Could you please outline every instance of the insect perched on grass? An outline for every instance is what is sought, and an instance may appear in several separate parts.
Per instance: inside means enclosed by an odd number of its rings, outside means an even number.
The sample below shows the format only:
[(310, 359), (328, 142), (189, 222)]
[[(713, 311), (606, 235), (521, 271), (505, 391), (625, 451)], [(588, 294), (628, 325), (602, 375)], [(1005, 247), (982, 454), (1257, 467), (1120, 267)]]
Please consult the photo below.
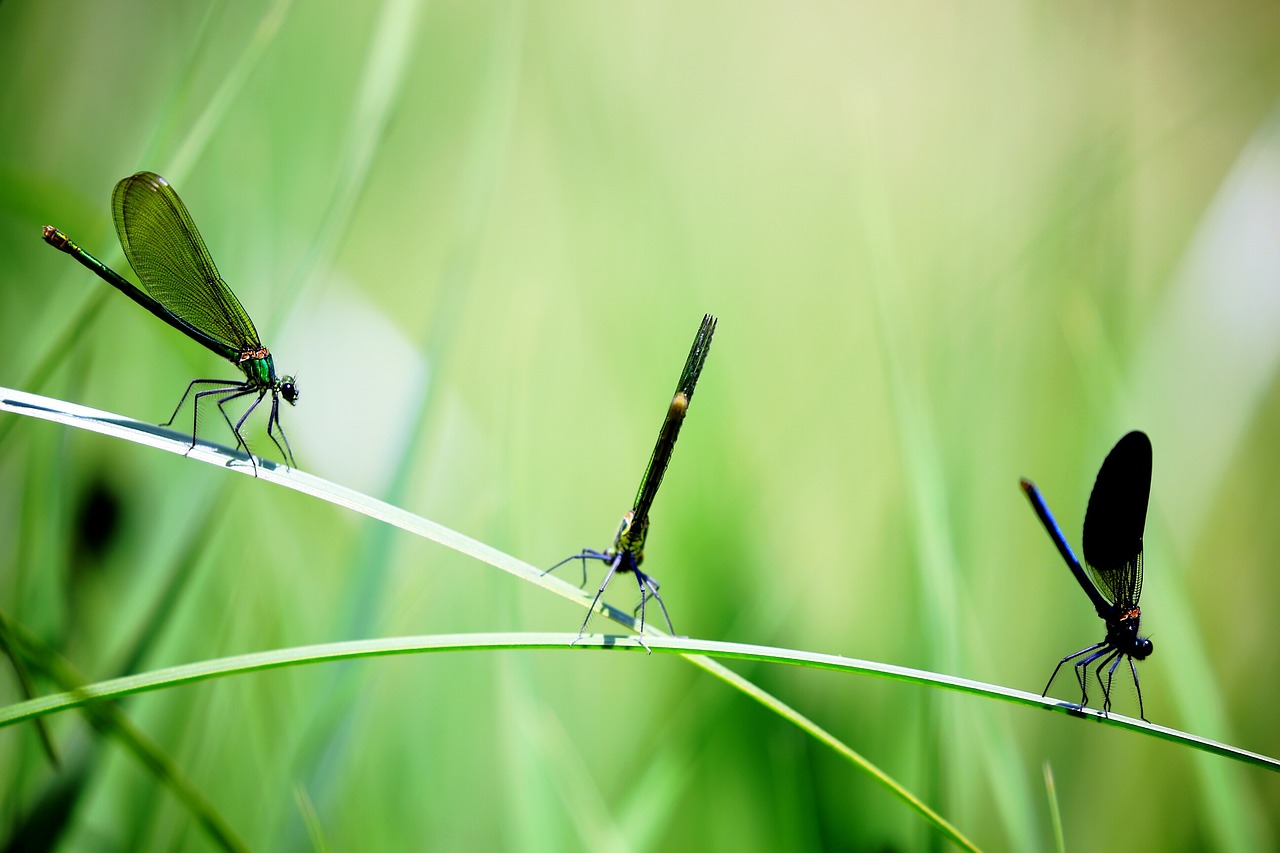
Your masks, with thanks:
[(598, 560), (608, 565), (608, 571), (594, 598), (578, 634), (577, 640), (583, 636), (592, 612), (615, 573), (631, 573), (636, 579), (640, 592), (640, 635), (644, 632), (646, 600), (651, 596), (658, 601), (671, 633), (675, 633), (665, 605), (660, 595), (658, 582), (639, 568), (643, 560), (643, 550), (649, 526), (649, 511), (671, 457), (676, 440), (685, 417), (699, 376), (707, 357), (717, 319), (708, 313), (703, 319), (688, 356), (659, 434), (657, 442), (633, 504), (633, 509), (624, 515), (611, 548), (604, 551), (586, 549), (561, 561), (546, 571), (550, 572), (575, 559), (583, 561), (584, 581), (586, 560)]
[[(127, 259), (144, 286), (140, 289), (76, 244), (54, 226), (43, 227), (44, 241), (69, 255), (158, 318), (238, 367), (244, 374), (244, 380), (193, 379), (165, 426), (170, 426), (196, 386), (211, 386), (195, 392), (191, 449), (196, 445), (199, 404), (206, 397), (213, 397), (222, 416), (236, 437), (237, 447), (246, 450), (256, 476), (257, 465), (240, 428), (268, 393), (273, 398), (266, 432), (291, 467), (295, 462), (278, 416), (280, 397), (293, 406), (300, 396), (294, 376), (277, 377), (271, 353), (262, 345), (251, 318), (219, 273), (185, 205), (164, 178), (152, 172), (140, 172), (117, 182), (111, 197), (114, 223)], [(231, 401), (256, 394), (256, 398), (234, 424), (224, 406)]]
[(1062, 665), (1079, 657), (1074, 667), (1082, 695), (1080, 706), (1086, 707), (1088, 666), (1099, 660), (1095, 673), (1103, 692), (1103, 713), (1110, 712), (1112, 677), (1121, 659), (1128, 660), (1138, 697), (1140, 716), (1146, 721), (1135, 660), (1145, 660), (1154, 650), (1150, 639), (1139, 636), (1143, 538), (1152, 470), (1152, 447), (1146, 434), (1135, 430), (1122, 437), (1103, 462), (1089, 499), (1084, 522), (1082, 542), (1087, 573), (1073, 552), (1035, 485), (1023, 478), (1021, 486), (1075, 578), (1090, 599), (1106, 627), (1105, 639), (1060, 660), (1043, 692), (1045, 696)]

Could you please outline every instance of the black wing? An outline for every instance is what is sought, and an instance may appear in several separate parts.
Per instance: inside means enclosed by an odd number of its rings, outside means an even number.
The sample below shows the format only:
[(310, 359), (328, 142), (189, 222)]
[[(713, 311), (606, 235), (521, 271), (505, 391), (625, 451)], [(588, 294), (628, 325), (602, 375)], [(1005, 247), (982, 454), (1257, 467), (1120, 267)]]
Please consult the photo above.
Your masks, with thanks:
[(1086, 513), (1082, 541), (1084, 560), (1098, 586), (1112, 603), (1137, 604), (1141, 592), (1143, 535), (1149, 499), (1152, 464), (1152, 448), (1148, 438), (1142, 431), (1133, 431), (1122, 437), (1104, 460), (1091, 493)]

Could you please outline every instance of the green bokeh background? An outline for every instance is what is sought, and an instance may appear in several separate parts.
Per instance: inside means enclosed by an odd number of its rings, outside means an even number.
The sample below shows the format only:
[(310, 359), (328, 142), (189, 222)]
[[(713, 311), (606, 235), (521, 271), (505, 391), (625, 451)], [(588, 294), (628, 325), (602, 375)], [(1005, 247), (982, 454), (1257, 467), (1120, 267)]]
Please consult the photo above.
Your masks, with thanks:
[[(0, 6), (0, 384), (160, 422), (191, 378), (235, 372), (41, 243), (39, 226), (54, 223), (109, 263), (123, 264), (108, 213), (113, 182), (144, 167), (165, 174), (186, 200), (216, 260), (303, 397), (283, 418), (300, 466), (447, 524), (539, 566), (608, 542), (633, 493), (701, 313), (720, 316), (715, 344), (655, 511), (645, 567), (658, 577), (678, 631), (694, 636), (842, 653), (1038, 691), (1058, 657), (1101, 638), (1101, 627), (1018, 492), (1018, 476), (1034, 476), (1075, 543), (1096, 466), (1124, 430), (1144, 428), (1156, 447), (1142, 620), (1157, 649), (1141, 669), (1148, 718), (1264, 753), (1278, 754), (1280, 471), (1280, 7), (1273, 3), (694, 4), (346, 3), (7, 3)], [(330, 849), (918, 849), (942, 843), (918, 817), (809, 737), (675, 658), (611, 654), (505, 653), (415, 657), (273, 672), (136, 697), (123, 706), (255, 849), (312, 849), (304, 814), (311, 807)], [(0, 415), (0, 606), (94, 678), (252, 650), (396, 634), (576, 629), (582, 611), (450, 551), (301, 495), (98, 435)], [(746, 673), (884, 767), (985, 848), (1033, 851), (1053, 844), (1042, 766), (1052, 767), (1069, 849), (1266, 849), (1280, 843), (1280, 779), (1270, 773), (1062, 716), (872, 679), (761, 668)], [(83, 782), (58, 836), (62, 849), (209, 849), (209, 838), (136, 761), (71, 713), (50, 725)], [(0, 828), (10, 834), (56, 780), (30, 725), (0, 731)], [(119, 521), (99, 543), (87, 531), (112, 505)], [(21, 698), (8, 666), (0, 669), (0, 702)], [(1137, 712), (1127, 676), (1115, 691), (1118, 712)], [(630, 607), (635, 589), (623, 578), (607, 599)], [(260, 417), (250, 439), (271, 456)], [(1075, 699), (1068, 675), (1053, 693)]]

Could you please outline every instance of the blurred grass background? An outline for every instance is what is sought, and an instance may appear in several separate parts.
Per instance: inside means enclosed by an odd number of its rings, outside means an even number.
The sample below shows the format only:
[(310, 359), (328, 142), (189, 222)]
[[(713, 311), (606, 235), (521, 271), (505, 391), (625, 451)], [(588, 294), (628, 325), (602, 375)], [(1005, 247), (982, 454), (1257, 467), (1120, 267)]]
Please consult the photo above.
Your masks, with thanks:
[[(161, 422), (191, 378), (234, 372), (41, 243), (39, 226), (53, 223), (109, 263), (123, 264), (108, 211), (113, 182), (144, 167), (172, 181), (283, 372), (297, 372), (303, 397), (283, 418), (301, 467), (404, 506), (540, 565), (609, 541), (632, 496), (701, 313), (722, 322), (654, 517), (646, 558), (682, 634), (850, 654), (1038, 690), (1060, 656), (1101, 638), (1102, 629), (1016, 487), (1019, 475), (1035, 478), (1075, 543), (1092, 480), (1105, 453), (1127, 428), (1146, 429), (1156, 447), (1143, 619), (1157, 651), (1140, 669), (1150, 720), (1277, 755), (1277, 428), (1280, 424), (1280, 9), (1274, 3), (1073, 4), (648, 4), (292, 3), (268, 4), (0, 4), (0, 384)], [(255, 849), (310, 849), (318, 832), (332, 849), (918, 849), (940, 843), (907, 809), (793, 728), (673, 658), (516, 653), (392, 660), (274, 672), (136, 698), (124, 707)], [(577, 628), (582, 612), (452, 553), (303, 496), (97, 436), (29, 421), (0, 424), (0, 606), (94, 678), (256, 649), (395, 634)], [(1267, 773), (1078, 721), (892, 683), (766, 668), (747, 673), (883, 766), (984, 847), (1029, 850), (1052, 845), (1042, 765), (1052, 766), (1069, 848), (1264, 849), (1280, 842), (1280, 781)], [(191, 816), (121, 749), (72, 713), (51, 720), (67, 768), (52, 771), (30, 725), (0, 732), (0, 825), (10, 838), (40, 804), (65, 804), (42, 828), (63, 849), (208, 849)], [(8, 665), (0, 670), (0, 702), (21, 695)], [(607, 598), (629, 606), (635, 589), (618, 582)], [(1125, 678), (1116, 710), (1137, 711)], [(270, 451), (259, 417), (250, 440)]]

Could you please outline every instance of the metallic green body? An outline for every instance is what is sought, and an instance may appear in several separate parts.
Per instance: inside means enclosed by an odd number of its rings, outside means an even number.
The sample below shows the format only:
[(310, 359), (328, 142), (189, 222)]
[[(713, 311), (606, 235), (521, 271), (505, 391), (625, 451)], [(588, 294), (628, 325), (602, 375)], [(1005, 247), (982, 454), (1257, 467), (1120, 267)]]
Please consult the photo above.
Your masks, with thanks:
[[(206, 396), (214, 396), (221, 414), (257, 471), (257, 464), (239, 428), (269, 393), (273, 399), (266, 432), (291, 466), (294, 460), (279, 419), (279, 397), (293, 406), (300, 394), (293, 376), (277, 377), (271, 353), (262, 345), (253, 322), (218, 271), (186, 207), (171, 186), (156, 173), (141, 172), (117, 182), (112, 195), (113, 218), (124, 253), (144, 286), (140, 289), (54, 228), (45, 225), (44, 240), (72, 257), (162, 321), (236, 365), (244, 373), (245, 382), (197, 378), (190, 384), (166, 425), (170, 424), (196, 386), (210, 386), (195, 393), (191, 447), (195, 447), (199, 401)], [(223, 405), (234, 399), (257, 395), (234, 424)]]

